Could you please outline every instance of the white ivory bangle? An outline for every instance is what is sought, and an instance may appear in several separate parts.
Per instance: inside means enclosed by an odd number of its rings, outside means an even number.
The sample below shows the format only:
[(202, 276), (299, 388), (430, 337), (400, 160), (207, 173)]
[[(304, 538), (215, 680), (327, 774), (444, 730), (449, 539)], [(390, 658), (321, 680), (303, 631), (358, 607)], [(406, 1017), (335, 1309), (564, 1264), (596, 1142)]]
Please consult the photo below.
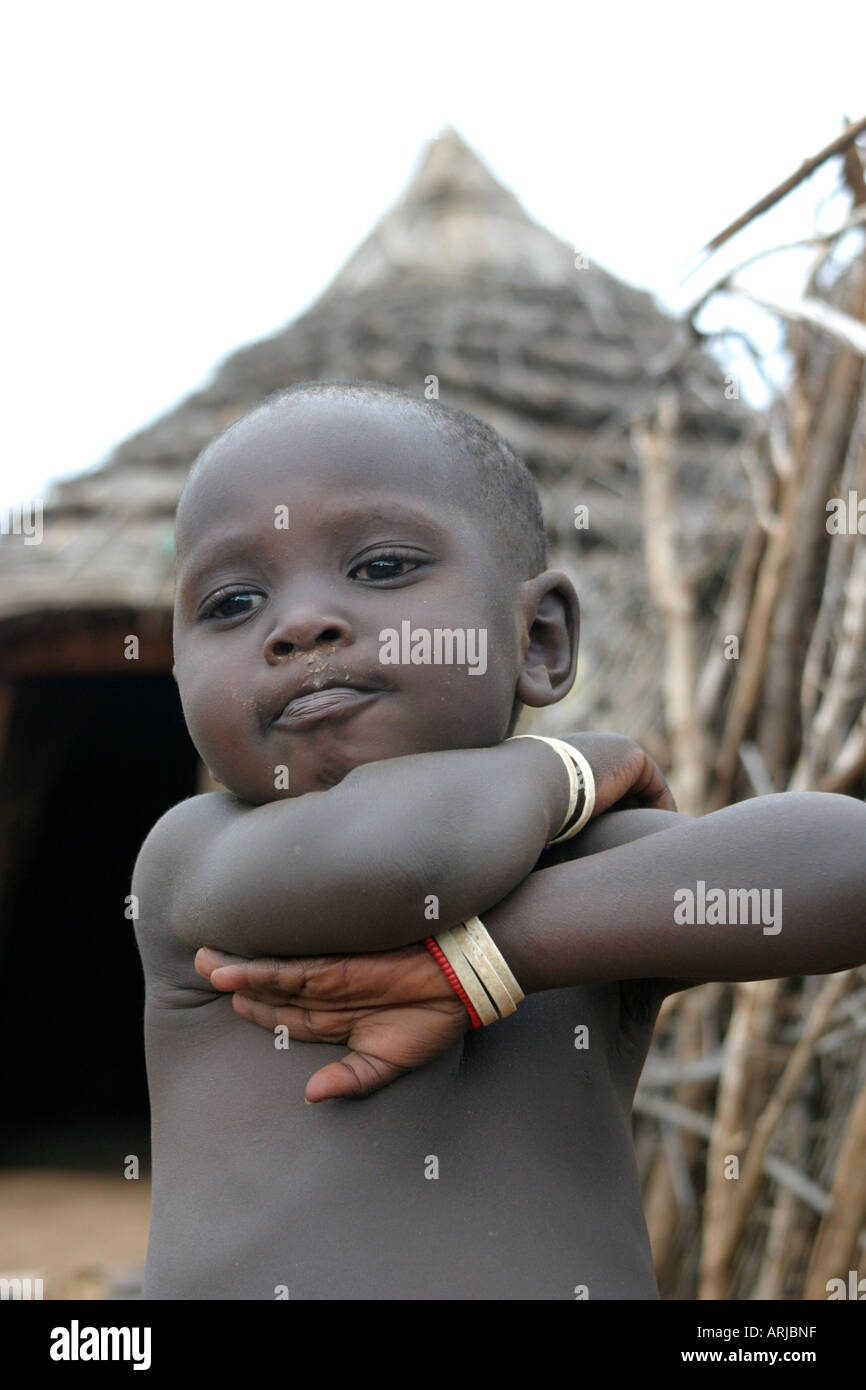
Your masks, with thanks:
[(492, 963), (468, 931), (464, 923), (451, 928), (455, 940), (477, 975), (482, 985), (491, 998), (498, 1012), (499, 1017), (505, 1017), (515, 1012), (517, 1005)]
[(466, 994), (474, 1007), (482, 1023), (486, 1025), (498, 1020), (499, 1015), (487, 995), (470, 962), (464, 954), (452, 931), (446, 929), (435, 937), (440, 948), (448, 960)]
[[(519, 739), (532, 739), (543, 742), (552, 748), (561, 759), (566, 769), (569, 781), (569, 799), (567, 811), (557, 834), (557, 838), (568, 824), (576, 809), (580, 787), (575, 764), (572, 757), (573, 751), (564, 741), (550, 737), (530, 734), (512, 736), (508, 741), (515, 741)], [(556, 843), (555, 839), (549, 843)]]
[(524, 999), (525, 995), (499, 949), (484, 925), (476, 915), (465, 920), (463, 927), (489, 961), (491, 966), (507, 991), (515, 1006)]
[(591, 817), (595, 807), (596, 791), (593, 773), (588, 762), (580, 752), (569, 745), (565, 745), (568, 749), (582, 779), (585, 797), (583, 808), (575, 824), (568, 830), (557, 837), (552, 843), (561, 843), (571, 838), (583, 829)]

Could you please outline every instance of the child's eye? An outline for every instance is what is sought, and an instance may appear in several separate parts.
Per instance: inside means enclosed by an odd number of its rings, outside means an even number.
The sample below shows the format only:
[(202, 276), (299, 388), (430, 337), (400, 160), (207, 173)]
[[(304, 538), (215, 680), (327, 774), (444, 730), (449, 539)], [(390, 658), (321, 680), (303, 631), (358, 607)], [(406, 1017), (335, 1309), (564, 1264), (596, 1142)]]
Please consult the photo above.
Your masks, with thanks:
[(255, 610), (234, 605), (241, 601), (258, 599), (264, 601), (264, 596), (251, 591), (237, 590), (215, 595), (213, 600), (208, 604), (201, 616), (205, 619), (214, 618), (229, 618), (246, 614)]
[(364, 581), (388, 580), (401, 577), (420, 565), (420, 557), (400, 554), (398, 551), (370, 557), (352, 570), (352, 575)]

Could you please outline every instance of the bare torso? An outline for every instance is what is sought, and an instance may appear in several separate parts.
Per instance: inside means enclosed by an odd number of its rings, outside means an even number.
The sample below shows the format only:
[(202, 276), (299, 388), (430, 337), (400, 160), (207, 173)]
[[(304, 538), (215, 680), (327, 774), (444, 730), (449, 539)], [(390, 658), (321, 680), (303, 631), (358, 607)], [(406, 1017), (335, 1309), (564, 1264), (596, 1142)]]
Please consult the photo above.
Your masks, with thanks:
[(293, 1041), (283, 1051), (271, 1034), (234, 1014), (231, 997), (189, 987), (190, 973), (173, 985), (170, 961), (155, 959), (149, 950), (146, 1043), (152, 1110), (154, 1184), (145, 1297), (161, 1299), (598, 1299), (657, 1299), (631, 1137), (630, 1104), (650, 1040), (655, 1009), (650, 994), (616, 985), (549, 991), (528, 998), (513, 1018), (466, 1035), (438, 1059), (366, 1099), (304, 1104), (304, 1085), (311, 1074), (346, 1048)]

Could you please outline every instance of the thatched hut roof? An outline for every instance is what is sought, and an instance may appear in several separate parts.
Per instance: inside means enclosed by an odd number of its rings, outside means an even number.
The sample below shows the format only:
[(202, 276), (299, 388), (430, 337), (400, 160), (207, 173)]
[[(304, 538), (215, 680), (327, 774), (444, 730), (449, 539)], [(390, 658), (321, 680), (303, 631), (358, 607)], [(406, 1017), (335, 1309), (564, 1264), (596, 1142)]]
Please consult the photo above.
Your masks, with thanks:
[[(650, 404), (662, 385), (674, 382), (681, 402), (678, 482), (689, 522), (691, 560), (714, 587), (738, 535), (743, 479), (734, 456), (747, 411), (725, 397), (720, 370), (644, 292), (625, 286), (593, 263), (578, 269), (574, 249), (535, 222), (453, 129), (430, 143), (410, 184), (312, 307), (282, 331), (232, 354), (200, 390), (118, 446), (104, 466), (57, 484), (45, 500), (43, 541), (37, 547), (14, 535), (0, 538), (0, 636), (7, 651), (50, 627), (91, 628), (108, 614), (125, 615), (129, 625), (167, 621), (173, 599), (173, 513), (187, 471), (200, 449), (228, 423), (271, 392), (303, 379), (346, 377), (391, 381), (423, 395), (426, 378), (437, 376), (440, 399), (475, 412), (502, 432), (530, 463), (540, 484), (557, 562), (573, 568), (584, 602), (586, 642), (580, 718), (612, 713), (605, 691), (619, 696), (637, 657), (653, 686), (661, 666), (653, 649), (656, 634), (645, 596), (637, 473), (627, 431), (632, 414)], [(589, 529), (574, 530), (574, 505), (589, 506)]]

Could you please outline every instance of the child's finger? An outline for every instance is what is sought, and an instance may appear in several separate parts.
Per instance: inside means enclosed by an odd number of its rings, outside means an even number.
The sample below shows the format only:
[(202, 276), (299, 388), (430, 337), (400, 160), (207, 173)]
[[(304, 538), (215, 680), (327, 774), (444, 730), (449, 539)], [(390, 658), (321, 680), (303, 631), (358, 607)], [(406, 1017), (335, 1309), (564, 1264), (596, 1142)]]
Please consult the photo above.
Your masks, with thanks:
[(676, 811), (676, 804), (667, 781), (656, 763), (645, 750), (641, 748), (641, 761), (626, 799), (634, 799), (639, 806)]
[(290, 960), (258, 960), (214, 971), (210, 983), (219, 990), (240, 990), (264, 1003), (304, 1005), (311, 1009), (367, 1008), (451, 996), (451, 986), (424, 946), (415, 945), (386, 952), (337, 957), (301, 958)]
[(316, 1072), (307, 1083), (305, 1098), (310, 1104), (334, 1098), (363, 1098), (386, 1086), (410, 1070), (369, 1054), (351, 1051), (343, 1059), (330, 1064)]
[(357, 1020), (357, 1015), (343, 1011), (317, 1011), (313, 1014), (305, 1008), (288, 1006), (283, 1003), (278, 1007), (235, 993), (233, 997), (233, 1007), (240, 1016), (269, 1031), (275, 1031), (277, 1027), (286, 1027), (289, 1037), (299, 1041), (312, 1042), (341, 1043), (347, 1040)]
[(272, 1003), (277, 1003), (290, 996), (298, 994), (303, 986), (309, 962), (293, 958), (259, 958), (251, 961), (240, 958), (235, 962), (222, 964), (215, 968), (210, 975), (211, 983), (215, 988), (227, 992), (242, 989)]
[(308, 1003), (310, 1007), (336, 1008), (348, 1005), (351, 1001), (345, 997), (345, 971), (334, 969), (333, 962), (324, 963), (322, 958), (271, 959), (263, 958), (214, 970), (210, 981), (216, 989), (227, 992), (241, 991), (248, 996), (273, 1005)]
[(376, 969), (376, 956), (312, 957), (239, 959), (214, 970), (210, 980), (215, 988), (225, 991), (241, 990), (266, 1002), (277, 1004), (299, 999), (324, 1002), (326, 1007), (349, 1002), (359, 980), (365, 983), (374, 974), (380, 977), (386, 974), (393, 975), (396, 969), (385, 962)]
[(641, 783), (639, 793), (642, 805), (646, 807), (675, 811), (677, 807), (670, 788), (660, 770), (652, 761), (646, 777)]
[(201, 947), (197, 952), (194, 959), (195, 968), (200, 975), (209, 978), (214, 970), (225, 967), (245, 964), (245, 958), (207, 947)]

